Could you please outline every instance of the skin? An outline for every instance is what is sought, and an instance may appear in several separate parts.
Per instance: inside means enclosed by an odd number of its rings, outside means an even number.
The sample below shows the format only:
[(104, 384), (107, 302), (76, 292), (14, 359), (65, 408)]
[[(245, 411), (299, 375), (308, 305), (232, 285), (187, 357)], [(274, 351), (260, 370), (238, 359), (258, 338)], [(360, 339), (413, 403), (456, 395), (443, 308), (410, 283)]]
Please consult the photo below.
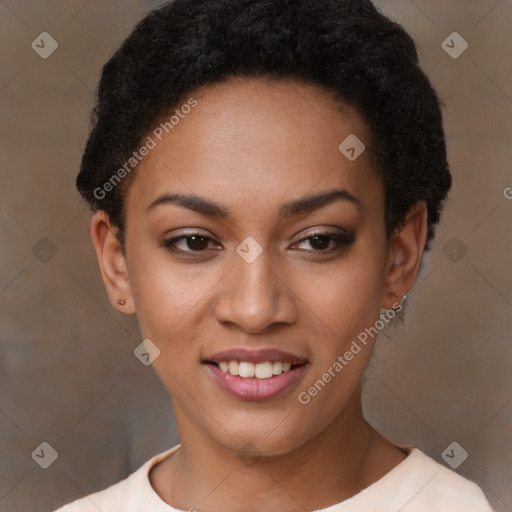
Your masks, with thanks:
[[(426, 236), (426, 204), (420, 201), (411, 209), (401, 228), (386, 240), (384, 225), (384, 188), (366, 150), (352, 163), (337, 148), (350, 133), (370, 145), (368, 129), (354, 110), (337, 102), (320, 87), (291, 81), (274, 82), (263, 78), (237, 79), (201, 88), (193, 93), (199, 104), (144, 159), (126, 196), (126, 245), (124, 253), (106, 215), (100, 211), (94, 215), (90, 231), (111, 305), (128, 315), (136, 312), (143, 338), (151, 339), (162, 352), (152, 365), (171, 394), (182, 448), (152, 469), (149, 480), (162, 499), (176, 508), (212, 511), (299, 511), (323, 508), (347, 499), (381, 478), (407, 457), (404, 452), (377, 433), (363, 418), (361, 407), (361, 379), (373, 349), (374, 338), (305, 406), (297, 400), (299, 392), (308, 390), (365, 329), (379, 320), (380, 308), (393, 308), (412, 287), (420, 267)], [(238, 400), (219, 388), (201, 361), (216, 352), (240, 346), (251, 348), (278, 348), (307, 358), (309, 364), (299, 383), (285, 394), (263, 403)], [(148, 210), (148, 206), (163, 193), (195, 194), (220, 204), (233, 213), (225, 219), (211, 218), (175, 204), (162, 204)], [(359, 205), (339, 199), (316, 210), (280, 219), (279, 207), (288, 201), (340, 188), (358, 198)], [(162, 244), (185, 233), (196, 232), (213, 240), (199, 247), (182, 240), (176, 245), (192, 257), (176, 255)], [(235, 250), (248, 235), (256, 239), (264, 252), (249, 264)], [(354, 233), (354, 242), (337, 248), (334, 239), (311, 240), (315, 232)], [(258, 455), (250, 465), (240, 454), (248, 452)]]

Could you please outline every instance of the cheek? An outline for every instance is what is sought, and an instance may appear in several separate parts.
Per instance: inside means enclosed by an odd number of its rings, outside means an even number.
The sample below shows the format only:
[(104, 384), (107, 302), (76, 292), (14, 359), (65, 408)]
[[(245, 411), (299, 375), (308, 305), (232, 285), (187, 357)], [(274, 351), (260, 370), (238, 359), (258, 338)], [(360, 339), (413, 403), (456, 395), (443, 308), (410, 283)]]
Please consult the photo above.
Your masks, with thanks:
[(202, 303), (215, 283), (215, 279), (210, 279), (206, 273), (201, 278), (184, 273), (174, 272), (161, 273), (155, 268), (144, 274), (144, 282), (138, 285), (135, 299), (140, 327), (144, 336), (159, 338), (173, 338), (176, 332), (182, 332), (188, 325), (187, 316), (191, 315), (194, 310), (202, 307)]
[(304, 315), (319, 325), (315, 328), (321, 328), (328, 339), (319, 336), (319, 342), (323, 349), (334, 344), (334, 349), (340, 349), (343, 344), (355, 337), (369, 325), (373, 324), (379, 315), (383, 288), (383, 278), (380, 261), (361, 244), (359, 248), (354, 247), (347, 255), (328, 265), (312, 267), (295, 279), (294, 291), (304, 306)]
[(376, 338), (368, 334), (368, 328), (374, 325), (380, 314), (380, 304), (381, 276), (377, 262), (354, 253), (354, 256), (335, 266), (326, 274), (309, 275), (304, 281), (310, 289), (309, 297), (305, 287), (302, 293), (307, 298), (307, 308), (303, 311), (305, 321), (303, 327), (313, 341), (312, 363), (311, 372), (296, 393), (298, 418), (304, 415), (315, 418), (315, 425), (302, 421), (305, 438), (313, 435), (331, 423), (342, 411), (359, 384), (370, 359)]
[(186, 317), (195, 310), (201, 308), (208, 296), (222, 278), (222, 272), (212, 266), (174, 263), (164, 248), (153, 248), (145, 250), (142, 245), (133, 249), (130, 270), (130, 280), (139, 323), (143, 336), (150, 338), (161, 338), (165, 336), (172, 336), (172, 331), (183, 331), (183, 326), (187, 324)]

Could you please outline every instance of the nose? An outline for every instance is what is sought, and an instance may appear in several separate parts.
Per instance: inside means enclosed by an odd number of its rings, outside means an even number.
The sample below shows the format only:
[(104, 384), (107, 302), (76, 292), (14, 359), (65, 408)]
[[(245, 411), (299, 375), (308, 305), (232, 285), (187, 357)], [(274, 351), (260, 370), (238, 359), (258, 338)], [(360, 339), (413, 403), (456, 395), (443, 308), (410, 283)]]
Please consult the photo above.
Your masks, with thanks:
[(269, 329), (275, 324), (291, 324), (296, 321), (298, 312), (292, 289), (291, 283), (287, 283), (282, 271), (269, 258), (267, 252), (263, 251), (257, 259), (249, 263), (237, 255), (234, 256), (233, 269), (226, 275), (214, 306), (215, 316), (220, 323), (235, 325), (246, 332), (253, 333), (260, 333)]

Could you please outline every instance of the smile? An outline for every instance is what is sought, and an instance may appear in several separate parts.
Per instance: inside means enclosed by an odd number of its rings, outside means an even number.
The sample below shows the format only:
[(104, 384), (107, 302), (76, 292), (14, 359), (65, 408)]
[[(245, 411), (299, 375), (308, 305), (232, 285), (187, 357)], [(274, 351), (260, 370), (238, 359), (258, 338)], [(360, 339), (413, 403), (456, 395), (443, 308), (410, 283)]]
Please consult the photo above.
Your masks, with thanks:
[(273, 349), (259, 350), (248, 350), (244, 348), (239, 348), (218, 353), (202, 361), (203, 365), (216, 384), (231, 396), (246, 401), (261, 401), (268, 400), (278, 397), (297, 385), (307, 368), (308, 360), (303, 357)]
[(268, 361), (261, 363), (255, 364), (251, 362), (231, 360), (233, 361), (222, 361), (217, 364), (224, 373), (229, 372), (231, 375), (246, 378), (268, 379), (286, 372), (290, 371), (292, 365), (290, 362), (276, 361), (274, 362)]

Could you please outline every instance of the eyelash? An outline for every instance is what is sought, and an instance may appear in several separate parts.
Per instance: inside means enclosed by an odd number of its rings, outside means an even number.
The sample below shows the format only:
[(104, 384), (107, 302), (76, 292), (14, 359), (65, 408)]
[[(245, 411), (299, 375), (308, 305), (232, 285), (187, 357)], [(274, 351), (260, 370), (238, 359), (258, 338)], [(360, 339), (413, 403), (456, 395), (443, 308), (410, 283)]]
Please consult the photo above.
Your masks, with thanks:
[[(315, 233), (296, 242), (292, 245), (297, 245), (301, 243), (318, 237), (321, 238), (327, 238), (336, 243), (335, 248), (324, 250), (316, 250), (306, 251), (318, 254), (330, 254), (334, 252), (338, 252), (346, 246), (350, 245), (354, 242), (355, 238), (352, 233), (343, 234), (332, 232), (315, 232)], [(212, 238), (200, 233), (190, 233), (164, 241), (162, 245), (171, 253), (182, 255), (184, 257), (190, 257), (192, 258), (204, 255), (207, 249), (199, 251), (176, 249), (175, 244), (180, 241), (189, 239), (193, 237), (199, 237), (208, 241), (215, 241)]]

